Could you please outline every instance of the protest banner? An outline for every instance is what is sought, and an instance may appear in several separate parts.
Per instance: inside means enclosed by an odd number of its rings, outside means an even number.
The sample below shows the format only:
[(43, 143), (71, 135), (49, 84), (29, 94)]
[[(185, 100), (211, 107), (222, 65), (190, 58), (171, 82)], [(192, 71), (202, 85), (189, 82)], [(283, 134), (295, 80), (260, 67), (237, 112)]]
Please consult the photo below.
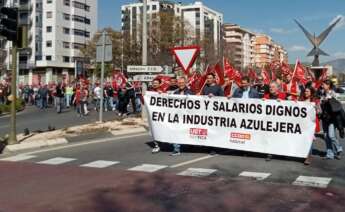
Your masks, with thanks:
[(155, 140), (161, 142), (216, 147), (286, 156), (306, 158), (310, 150), (314, 136), (316, 113), (315, 108), (313, 103), (287, 101), (279, 102), (275, 100), (247, 99), (228, 99), (224, 97), (192, 96), (172, 95), (147, 92), (145, 96), (145, 103), (148, 113), (148, 117), (152, 135)]

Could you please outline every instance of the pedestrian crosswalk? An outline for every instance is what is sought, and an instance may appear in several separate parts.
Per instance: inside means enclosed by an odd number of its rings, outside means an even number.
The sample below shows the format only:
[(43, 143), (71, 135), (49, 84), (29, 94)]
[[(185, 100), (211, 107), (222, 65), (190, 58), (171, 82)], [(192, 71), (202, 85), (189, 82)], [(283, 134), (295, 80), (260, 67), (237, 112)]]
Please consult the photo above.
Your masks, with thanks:
[(44, 161), (38, 162), (39, 164), (54, 165), (59, 165), (64, 164), (75, 160), (77, 159), (71, 158), (65, 158), (61, 157), (57, 157), (55, 158), (49, 159)]
[[(115, 167), (121, 163), (120, 161), (98, 160), (86, 162), (79, 162), (77, 158), (57, 157), (51, 158), (44, 160), (39, 160), (39, 157), (35, 155), (28, 155), (22, 154), (6, 158), (0, 159), (0, 161), (15, 162), (29, 161), (44, 165), (61, 165), (76, 162), (72, 164), (82, 167), (89, 168), (95, 168), (99, 169)], [(295, 180), (290, 184), (297, 186), (304, 186), (322, 188), (327, 188), (331, 182), (332, 178), (321, 177), (311, 176), (297, 176)], [(185, 170), (181, 170), (179, 165), (178, 167), (179, 171), (175, 174), (179, 176), (190, 177), (202, 177), (217, 176), (221, 176), (221, 171), (216, 169), (198, 168), (191, 167), (187, 167)], [(171, 171), (175, 171), (176, 167), (172, 166), (165, 165), (159, 164), (141, 164), (132, 167), (126, 168), (126, 170), (135, 172), (139, 172), (154, 173), (167, 170)], [(272, 173), (261, 172), (243, 171), (238, 174), (238, 177), (243, 178), (251, 178), (258, 181), (269, 181), (270, 177), (272, 177)]]
[(114, 165), (119, 163), (121, 163), (117, 161), (113, 161), (97, 160), (99, 161), (95, 161), (85, 164), (81, 165), (81, 167), (99, 168), (106, 168)]

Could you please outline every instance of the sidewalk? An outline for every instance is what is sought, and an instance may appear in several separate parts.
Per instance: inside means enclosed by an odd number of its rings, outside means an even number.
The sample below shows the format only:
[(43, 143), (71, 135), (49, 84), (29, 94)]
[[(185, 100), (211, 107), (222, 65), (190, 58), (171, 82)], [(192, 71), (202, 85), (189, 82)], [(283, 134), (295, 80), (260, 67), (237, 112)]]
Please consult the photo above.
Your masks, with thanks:
[(4, 150), (3, 153), (7, 154), (26, 150), (46, 147), (50, 147), (58, 145), (62, 145), (67, 144), (71, 141), (75, 142), (76, 138), (81, 137), (80, 142), (84, 135), (103, 134), (107, 133), (116, 136), (128, 134), (139, 133), (147, 132), (147, 128), (141, 118), (129, 118), (119, 121), (113, 121), (101, 123), (94, 123), (67, 128), (48, 132), (33, 134), (26, 136), (19, 134), (18, 137), (19, 144), (11, 145), (7, 145)]

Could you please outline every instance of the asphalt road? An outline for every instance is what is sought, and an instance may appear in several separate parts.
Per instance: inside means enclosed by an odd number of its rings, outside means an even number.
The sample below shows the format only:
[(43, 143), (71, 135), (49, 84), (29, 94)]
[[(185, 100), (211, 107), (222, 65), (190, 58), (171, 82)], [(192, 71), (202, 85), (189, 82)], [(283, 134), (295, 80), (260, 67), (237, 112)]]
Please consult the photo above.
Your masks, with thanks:
[[(23, 111), (17, 114), (17, 133), (22, 133), (26, 127), (31, 131), (42, 130), (47, 130), (49, 125), (58, 129), (94, 122), (99, 120), (98, 113), (91, 107), (89, 108), (90, 110), (89, 116), (79, 117), (74, 109), (69, 109), (65, 108), (61, 114), (56, 113), (55, 108), (49, 108), (45, 110), (41, 110), (33, 106), (29, 106)], [(5, 134), (9, 133), (9, 128), (10, 118), (7, 114), (7, 116), (0, 117), (0, 137), (5, 135)], [(107, 121), (115, 119), (117, 116), (115, 112), (109, 111), (111, 112), (104, 112), (104, 120)]]
[[(10, 195), (2, 195), (0, 199), (4, 198), (9, 200), (8, 208), (23, 206), (27, 198), (37, 198), (44, 195), (46, 198), (42, 205), (36, 204), (35, 210), (40, 211), (43, 204), (50, 205), (56, 211), (79, 211), (80, 207), (86, 207), (85, 211), (146, 211), (168, 211), (170, 205), (172, 211), (188, 210), (195, 211), (209, 211), (213, 210), (228, 211), (235, 208), (240, 209), (252, 209), (248, 211), (304, 211), (308, 210), (329, 211), (342, 211), (345, 207), (343, 203), (345, 199), (345, 165), (343, 160), (323, 160), (321, 156), (325, 145), (320, 139), (316, 144), (312, 164), (308, 166), (303, 165), (302, 160), (280, 157), (275, 157), (271, 162), (266, 162), (264, 155), (218, 149), (218, 155), (210, 156), (206, 148), (196, 147), (184, 147), (182, 155), (173, 157), (169, 155), (171, 151), (171, 145), (163, 145), (163, 151), (157, 154), (151, 154), (151, 145), (152, 138), (146, 134), (138, 134), (114, 138), (90, 139), (84, 138), (82, 142), (73, 142), (68, 145), (49, 149), (42, 149), (18, 155), (4, 155), (0, 164), (0, 169), (5, 175), (0, 176), (0, 186), (12, 190)], [(93, 210), (99, 203), (92, 199), (100, 190), (105, 193), (106, 200), (102, 200), (107, 209)], [(205, 207), (179, 204), (186, 199), (193, 200), (205, 198)], [(15, 202), (13, 195), (17, 195), (24, 191), (31, 195)], [(159, 198), (158, 193), (164, 193), (164, 189), (173, 189), (171, 196)], [(72, 199), (67, 200), (60, 196), (58, 204), (53, 202), (54, 197), (65, 194)], [(224, 197), (236, 198), (240, 200), (232, 201)], [(69, 210), (65, 209), (67, 203), (71, 203)], [(256, 203), (263, 207), (255, 210)], [(13, 170), (13, 176), (9, 173), (5, 170)], [(190, 190), (185, 192), (183, 185)], [(82, 193), (86, 191), (86, 196), (81, 197)], [(248, 204), (238, 205), (241, 201)], [(35, 179), (36, 174), (40, 174), (39, 178)], [(66, 183), (67, 187), (63, 186), (62, 182)], [(248, 174), (252, 177), (243, 177)], [(23, 184), (17, 181), (24, 180)], [(78, 195), (72, 198), (71, 194)], [(302, 180), (306, 177), (313, 178)], [(35, 190), (35, 185), (40, 187)], [(226, 201), (220, 203), (220, 199)]]

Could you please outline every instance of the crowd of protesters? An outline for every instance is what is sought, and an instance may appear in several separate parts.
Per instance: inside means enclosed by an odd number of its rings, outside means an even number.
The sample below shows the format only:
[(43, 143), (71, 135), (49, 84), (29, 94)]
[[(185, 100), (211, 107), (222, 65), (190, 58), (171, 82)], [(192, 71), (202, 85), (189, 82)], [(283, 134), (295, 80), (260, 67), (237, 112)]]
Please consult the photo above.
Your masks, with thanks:
[[(323, 132), (326, 149), (325, 159), (340, 159), (343, 149), (340, 143), (337, 135), (344, 139), (345, 114), (342, 105), (336, 98), (336, 92), (341, 92), (327, 76), (324, 72), (319, 79), (308, 77), (296, 79), (296, 71), (290, 71), (278, 78), (273, 79), (262, 72), (254, 77), (247, 76), (236, 77), (232, 69), (230, 75), (225, 72), (223, 76), (217, 75), (217, 71), (206, 71), (204, 75), (200, 77), (196, 80), (191, 77), (172, 78), (168, 84), (170, 86), (165, 86), (164, 79), (157, 78), (153, 80), (151, 91), (162, 93), (170, 93), (182, 95), (204, 95), (211, 98), (214, 96), (221, 96), (229, 98), (240, 98), (247, 99), (252, 98), (265, 100), (269, 99), (279, 101), (302, 101), (315, 103), (317, 115), (315, 130), (315, 136), (323, 130)], [(171, 156), (180, 155), (181, 146), (178, 144), (173, 144), (173, 151)], [(159, 143), (155, 142), (151, 153), (156, 153), (160, 151)], [(308, 166), (311, 162), (311, 158), (312, 148), (309, 155), (304, 162)], [(204, 85), (196, 89), (192, 83), (196, 81)], [(267, 155), (266, 161), (272, 160), (272, 155)], [(211, 152), (215, 152), (213, 147)]]
[[(87, 116), (92, 109), (98, 112), (101, 106), (100, 103), (102, 94), (104, 99), (102, 107), (104, 111), (109, 111), (118, 112), (118, 116), (125, 116), (141, 112), (142, 96), (141, 87), (138, 82), (131, 82), (126, 80), (121, 86), (113, 82), (106, 82), (104, 85), (103, 95), (102, 93), (100, 83), (95, 82), (92, 86), (87, 80), (82, 79), (75, 82), (69, 83), (54, 83), (39, 85), (22, 85), (18, 87), (18, 98), (23, 100), (26, 105), (31, 105), (43, 110), (54, 107), (57, 113), (61, 113), (67, 109), (75, 109), (79, 116)], [(0, 83), (0, 104), (9, 104), (8, 97), (11, 93), (9, 84), (4, 81)]]

